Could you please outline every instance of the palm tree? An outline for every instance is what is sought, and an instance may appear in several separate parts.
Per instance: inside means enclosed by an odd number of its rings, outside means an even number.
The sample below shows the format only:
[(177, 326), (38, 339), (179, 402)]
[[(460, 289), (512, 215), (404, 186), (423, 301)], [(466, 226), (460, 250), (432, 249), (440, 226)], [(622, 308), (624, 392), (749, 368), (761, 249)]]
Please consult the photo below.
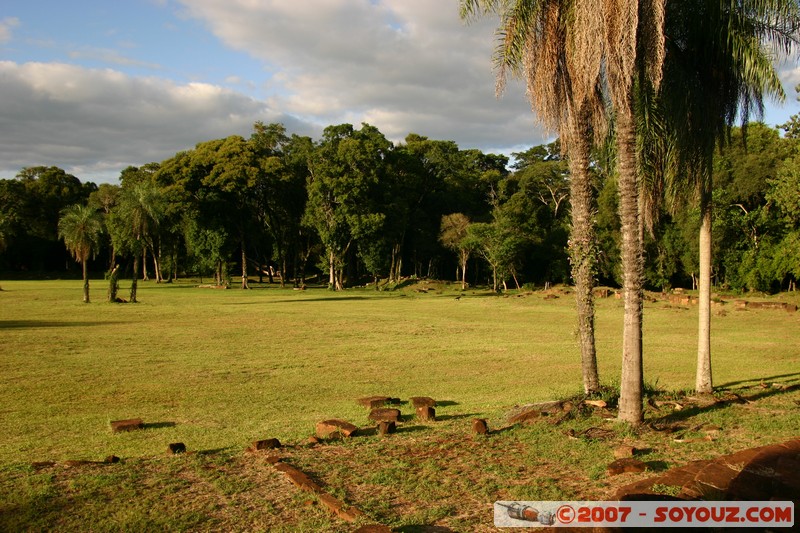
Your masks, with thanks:
[(83, 277), (83, 302), (90, 303), (88, 269), (88, 258), (96, 252), (100, 245), (103, 228), (102, 220), (98, 212), (87, 206), (76, 204), (62, 210), (58, 224), (58, 236), (63, 239), (68, 250), (78, 263), (82, 263)]
[(530, 103), (539, 121), (548, 128), (557, 130), (562, 140), (561, 146), (568, 157), (570, 172), (571, 233), (570, 247), (580, 340), (584, 391), (588, 394), (599, 389), (594, 332), (594, 303), (592, 294), (596, 261), (594, 250), (593, 196), (589, 172), (589, 153), (592, 132), (602, 132), (604, 125), (604, 112), (602, 99), (598, 90), (599, 72), (578, 74), (573, 67), (580, 64), (579, 58), (571, 55), (572, 48), (565, 21), (570, 19), (567, 3), (557, 0), (528, 1), (476, 0), (461, 0), (462, 18), (493, 12), (500, 16), (499, 43), (495, 54), (498, 93), (503, 90), (507, 73), (524, 78), (527, 83)]
[(145, 249), (151, 245), (152, 239), (164, 211), (164, 198), (157, 186), (149, 181), (141, 181), (127, 188), (123, 186), (117, 206), (113, 209), (109, 219), (112, 235), (112, 241), (115, 248), (124, 253), (130, 253), (133, 257), (133, 274), (130, 292), (130, 303), (136, 303), (140, 259)]
[(462, 16), (469, 16), (479, 11), (500, 13), (500, 43), (496, 60), (500, 67), (500, 88), (507, 70), (525, 76), (532, 107), (541, 121), (558, 129), (571, 162), (572, 181), (573, 269), (580, 324), (585, 390), (593, 377), (586, 372), (594, 366), (593, 307), (591, 300), (591, 280), (595, 262), (582, 229), (592, 228), (591, 203), (586, 202), (588, 182), (588, 131), (593, 127), (599, 133), (604, 118), (598, 88), (602, 85), (613, 108), (616, 119), (625, 312), (619, 419), (638, 424), (642, 419), (642, 326), (643, 270), (641, 227), (639, 212), (639, 177), (636, 156), (634, 98), (635, 81), (654, 87), (659, 86), (664, 52), (664, 0), (597, 0), (578, 3), (568, 0), (461, 0)]
[(671, 123), (668, 134), (672, 136), (677, 152), (676, 156), (685, 179), (673, 182), (672, 196), (686, 196), (688, 192), (697, 198), (701, 220), (699, 239), (700, 263), (697, 371), (695, 388), (698, 393), (711, 393), (713, 389), (710, 341), (712, 194), (713, 186), (712, 166), (715, 146), (724, 147), (735, 120), (740, 117), (744, 129), (753, 111), (759, 117), (763, 112), (764, 95), (784, 99), (783, 88), (772, 61), (779, 55), (791, 53), (798, 40), (800, 9), (794, 0), (705, 0), (690, 2), (672, 2), (668, 4), (666, 20), (667, 48), (661, 97), (665, 114)]

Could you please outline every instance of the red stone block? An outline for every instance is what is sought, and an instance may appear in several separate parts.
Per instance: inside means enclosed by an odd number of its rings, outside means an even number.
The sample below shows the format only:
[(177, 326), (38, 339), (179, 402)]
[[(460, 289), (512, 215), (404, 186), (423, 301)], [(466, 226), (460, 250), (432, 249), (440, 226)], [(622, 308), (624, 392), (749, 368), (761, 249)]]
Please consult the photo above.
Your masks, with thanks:
[(113, 421), (110, 423), (113, 434), (114, 433), (132, 431), (142, 429), (144, 424), (141, 419), (136, 418), (134, 419), (130, 419)]
[(485, 419), (473, 419), (472, 424), (472, 432), (479, 435), (486, 435), (489, 431), (487, 423)]
[(417, 409), (421, 407), (435, 407), (437, 404), (435, 400), (429, 397), (411, 397), (410, 400), (414, 408)]
[(318, 422), (316, 426), (316, 436), (322, 439), (349, 437), (353, 436), (358, 429), (356, 426), (346, 421), (339, 419), (330, 419), (324, 421)]
[(419, 420), (426, 421), (435, 421), (436, 417), (435, 410), (433, 407), (425, 406), (421, 406), (416, 409), (416, 416)]
[(388, 421), (399, 422), (401, 414), (400, 410), (392, 408), (375, 408), (377, 409), (372, 409), (368, 417), (370, 420), (378, 422), (383, 421)]

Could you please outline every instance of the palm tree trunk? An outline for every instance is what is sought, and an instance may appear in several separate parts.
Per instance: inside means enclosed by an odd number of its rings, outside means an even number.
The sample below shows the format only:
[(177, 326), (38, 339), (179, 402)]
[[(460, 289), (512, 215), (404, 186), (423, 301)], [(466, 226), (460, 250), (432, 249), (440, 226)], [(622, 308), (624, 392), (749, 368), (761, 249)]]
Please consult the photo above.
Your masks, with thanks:
[(83, 299), (84, 303), (90, 303), (89, 287), (88, 264), (87, 257), (83, 257), (82, 261), (83, 281)]
[(713, 391), (710, 338), (711, 318), (710, 308), (711, 298), (712, 213), (712, 206), (710, 189), (702, 192), (700, 201), (701, 223), (699, 238), (700, 271), (699, 278), (699, 299), (698, 350), (697, 354), (696, 393), (709, 393)]
[(639, 208), (639, 189), (636, 159), (635, 140), (635, 128), (630, 105), (628, 109), (621, 109), (618, 118), (618, 147), (620, 218), (621, 222), (624, 307), (623, 342), (622, 367), (619, 404), (619, 419), (637, 425), (643, 421), (642, 399), (643, 395), (642, 336), (643, 306), (643, 260)]
[(593, 196), (589, 173), (589, 148), (587, 127), (588, 121), (582, 115), (572, 127), (569, 152), (571, 220), (572, 225), (569, 243), (573, 282), (575, 286), (576, 303), (580, 344), (584, 392), (588, 394), (598, 391), (600, 387), (596, 355), (594, 328), (595, 313), (593, 296), (594, 276), (596, 267), (595, 246), (595, 223), (593, 219)]

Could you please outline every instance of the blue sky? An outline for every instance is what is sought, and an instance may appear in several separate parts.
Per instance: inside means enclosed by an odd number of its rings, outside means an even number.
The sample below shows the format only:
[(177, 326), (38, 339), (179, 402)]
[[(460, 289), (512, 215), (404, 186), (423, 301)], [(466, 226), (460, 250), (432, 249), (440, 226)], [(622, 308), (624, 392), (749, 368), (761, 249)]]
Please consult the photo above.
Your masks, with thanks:
[[(372, 123), (393, 141), (401, 141), (410, 131), (436, 139), (454, 140), (462, 147), (509, 154), (549, 138), (538, 128), (519, 84), (511, 84), (501, 100), (495, 98), (491, 59), (495, 21), (487, 20), (466, 26), (458, 18), (458, 0), (258, 0), (184, 0), (68, 1), (4, 0), (0, 16), (0, 178), (13, 177), (23, 166), (58, 165), (85, 181), (115, 181), (123, 167), (162, 160), (203, 141), (235, 134), (248, 136), (254, 121), (283, 122), (290, 132), (318, 137), (325, 125), (344, 123)], [(764, 121), (774, 126), (800, 110), (793, 88), (800, 78), (793, 65), (781, 67), (788, 97), (786, 106), (769, 108)]]

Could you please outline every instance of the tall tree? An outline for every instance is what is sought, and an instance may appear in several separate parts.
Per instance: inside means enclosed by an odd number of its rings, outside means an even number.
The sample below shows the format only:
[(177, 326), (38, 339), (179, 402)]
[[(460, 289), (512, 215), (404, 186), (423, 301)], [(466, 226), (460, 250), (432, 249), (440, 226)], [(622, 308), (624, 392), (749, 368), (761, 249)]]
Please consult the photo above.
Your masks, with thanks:
[(461, 272), (460, 276), (461, 282), (461, 289), (465, 291), (467, 287), (466, 276), (466, 269), (472, 247), (468, 239), (468, 234), (471, 223), (470, 219), (462, 213), (453, 213), (442, 217), (439, 239), (444, 246), (458, 254), (459, 267)]
[(258, 218), (271, 237), (280, 273), (281, 287), (285, 286), (286, 280), (290, 275), (290, 267), (295, 268), (300, 245), (301, 222), (306, 202), (306, 183), (308, 175), (308, 162), (313, 149), (313, 141), (309, 138), (295, 135), (287, 136), (285, 127), (281, 124), (265, 124), (256, 121), (249, 143), (253, 144), (257, 160), (258, 172), (254, 186), (255, 200)]
[(89, 206), (74, 204), (61, 211), (58, 223), (58, 235), (64, 242), (68, 250), (77, 262), (81, 263), (83, 275), (83, 302), (90, 303), (88, 265), (89, 257), (97, 251), (100, 245), (103, 232), (103, 224), (99, 213)]
[(698, 202), (701, 222), (699, 237), (700, 266), (697, 370), (695, 387), (698, 393), (712, 393), (710, 303), (711, 289), (713, 160), (715, 145), (724, 146), (728, 140), (730, 128), (738, 117), (745, 126), (752, 112), (762, 114), (764, 95), (783, 99), (783, 88), (772, 61), (780, 54), (790, 54), (798, 43), (798, 28), (800, 24), (800, 11), (795, 0), (707, 0), (692, 2), (671, 2), (667, 5), (666, 28), (668, 39), (664, 78), (661, 93), (666, 115), (673, 123), (671, 132), (677, 143), (680, 161), (689, 185), (694, 191)]
[(92, 183), (81, 183), (78, 178), (57, 167), (36, 166), (22, 169), (13, 180), (3, 180), (5, 187), (0, 187), (0, 208), (10, 219), (10, 225), (14, 238), (9, 243), (6, 259), (11, 265), (28, 270), (54, 270), (64, 268), (69, 257), (58, 236), (58, 222), (61, 210), (73, 204), (85, 204), (87, 196), (97, 187)]
[[(111, 211), (117, 203), (120, 191), (120, 185), (104, 183), (99, 185), (98, 189), (90, 194), (88, 201), (88, 205), (98, 211), (104, 219), (107, 218)], [(108, 271), (114, 270), (115, 265), (115, 253), (113, 243), (109, 248), (109, 256)], [(110, 235), (106, 237), (110, 242)]]
[(193, 156), (203, 166), (209, 170), (202, 180), (203, 186), (214, 190), (223, 202), (228, 204), (233, 211), (229, 217), (239, 238), (241, 257), (241, 289), (248, 289), (247, 250), (247, 236), (255, 219), (255, 208), (252, 190), (256, 182), (259, 170), (253, 145), (240, 136), (234, 135), (227, 138), (198, 145)]
[[(600, 101), (596, 97), (600, 71), (600, 46), (589, 47), (581, 25), (590, 22), (597, 26), (599, 21), (590, 19), (592, 15), (602, 17), (602, 11), (587, 12), (596, 8), (590, 1), (581, 9), (560, 0), (461, 0), (462, 17), (491, 12), (499, 14), (501, 21), (498, 29), (499, 41), (495, 56), (498, 73), (498, 91), (503, 89), (507, 72), (524, 77), (527, 82), (530, 102), (537, 117), (547, 127), (558, 130), (570, 162), (571, 179), (572, 231), (570, 242), (573, 280), (575, 284), (584, 389), (587, 394), (599, 389), (594, 332), (594, 305), (592, 293), (596, 260), (592, 249), (594, 226), (588, 161), (591, 127), (603, 124)], [(599, 65), (591, 64), (594, 58)]]
[(308, 201), (304, 218), (306, 225), (315, 228), (326, 249), (330, 290), (341, 290), (344, 285), (344, 269), (351, 246), (361, 240), (374, 240), (384, 225), (385, 215), (376, 203), (377, 194), (376, 189), (383, 179), (387, 169), (387, 162), (392, 145), (375, 127), (363, 123), (361, 130), (355, 130), (349, 123), (326, 128), (321, 142), (313, 154), (309, 165), (311, 172), (308, 183)]

